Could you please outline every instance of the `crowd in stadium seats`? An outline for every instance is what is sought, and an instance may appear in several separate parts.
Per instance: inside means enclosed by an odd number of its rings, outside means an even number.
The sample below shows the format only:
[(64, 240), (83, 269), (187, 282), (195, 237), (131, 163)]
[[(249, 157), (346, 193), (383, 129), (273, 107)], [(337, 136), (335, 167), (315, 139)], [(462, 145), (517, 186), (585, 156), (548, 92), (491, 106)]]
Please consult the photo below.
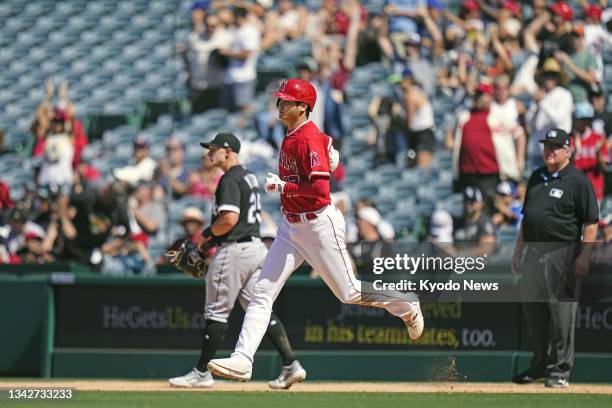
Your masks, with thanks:
[[(571, 132), (574, 163), (593, 183), (601, 209), (601, 239), (612, 240), (612, 197), (610, 163), (612, 147), (612, 115), (606, 99), (612, 88), (612, 8), (606, 8), (606, 1), (424, 0), (133, 0), (101, 0), (80, 10), (76, 1), (39, 1), (37, 6), (11, 0), (0, 5), (0, 175), (0, 263), (40, 263), (74, 259), (109, 274), (154, 273), (162, 252), (180, 237), (191, 237), (208, 222), (214, 191), (221, 174), (211, 167), (197, 142), (219, 131), (233, 131), (243, 142), (242, 161), (260, 176), (276, 166), (276, 152), (286, 131), (276, 116), (275, 101), (269, 94), (284, 77), (295, 76), (312, 82), (319, 97), (310, 118), (333, 139), (343, 161), (331, 179), (333, 198), (348, 220), (350, 242), (399, 239), (472, 242), (477, 253), (489, 252), (490, 243), (511, 243), (516, 236), (526, 177), (542, 163), (539, 139), (554, 126)], [(101, 139), (87, 137), (92, 114), (126, 116), (124, 125), (106, 128)], [(269, 213), (266, 231), (272, 231), (280, 216), (278, 198), (262, 196), (263, 209)], [(140, 107), (162, 102), (170, 107), (144, 121)], [(18, 63), (21, 55), (31, 66)]]

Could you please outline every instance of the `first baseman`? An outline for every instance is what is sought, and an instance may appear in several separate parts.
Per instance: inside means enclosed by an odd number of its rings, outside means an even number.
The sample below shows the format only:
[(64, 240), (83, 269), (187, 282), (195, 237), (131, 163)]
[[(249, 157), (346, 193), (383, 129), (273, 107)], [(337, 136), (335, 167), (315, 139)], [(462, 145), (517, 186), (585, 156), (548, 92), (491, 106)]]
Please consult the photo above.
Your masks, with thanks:
[(338, 154), (332, 147), (332, 139), (321, 131), (308, 117), (316, 102), (316, 92), (309, 82), (298, 79), (289, 79), (282, 82), (278, 91), (272, 94), (278, 98), (277, 105), (280, 119), (288, 128), (280, 149), (279, 175), (269, 173), (265, 183), (267, 193), (280, 193), (283, 216), (277, 235), (265, 260), (261, 274), (255, 286), (252, 299), (247, 308), (242, 328), (235, 351), (230, 358), (210, 360), (207, 368), (214, 374), (233, 379), (246, 381), (251, 378), (253, 358), (268, 325), (273, 303), (289, 276), (305, 260), (317, 271), (339, 300), (343, 302), (384, 308), (404, 321), (410, 337), (415, 340), (421, 336), (424, 324), (419, 302), (408, 302), (401, 293), (363, 293), (362, 282), (355, 278), (345, 243), (345, 222), (341, 212), (330, 202), (330, 171), (337, 166)]
[[(186, 375), (170, 379), (170, 384), (181, 387), (211, 387), (214, 381), (206, 366), (215, 355), (228, 327), (228, 318), (237, 298), (243, 308), (254, 298), (254, 289), (267, 253), (267, 248), (259, 237), (261, 215), (258, 179), (239, 162), (240, 141), (231, 133), (218, 133), (211, 142), (200, 144), (208, 150), (208, 155), (213, 166), (221, 168), (225, 173), (219, 182), (215, 195), (211, 226), (204, 230), (198, 242), (200, 253), (205, 253), (211, 242), (219, 246), (206, 274), (206, 298), (204, 315), (206, 322), (200, 358), (196, 367)], [(295, 358), (283, 324), (275, 315), (269, 312), (263, 328), (281, 356), (284, 368), (278, 378), (268, 384), (273, 389), (288, 388), (294, 383), (305, 379), (306, 372)]]

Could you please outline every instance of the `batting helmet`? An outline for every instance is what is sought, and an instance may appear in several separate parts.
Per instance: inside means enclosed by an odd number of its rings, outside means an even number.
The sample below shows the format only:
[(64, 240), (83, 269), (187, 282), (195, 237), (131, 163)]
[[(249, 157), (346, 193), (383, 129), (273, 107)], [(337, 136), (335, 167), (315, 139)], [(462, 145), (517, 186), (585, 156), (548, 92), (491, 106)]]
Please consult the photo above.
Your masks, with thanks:
[(279, 99), (300, 102), (306, 103), (310, 108), (311, 112), (313, 110), (315, 105), (317, 96), (314, 87), (307, 81), (295, 78), (291, 78), (282, 82), (279, 87), (278, 91), (272, 93), (272, 95), (278, 97)]
[(566, 21), (571, 21), (573, 18), (573, 10), (570, 5), (563, 1), (558, 1), (550, 6), (550, 10), (555, 14), (559, 16), (565, 20)]

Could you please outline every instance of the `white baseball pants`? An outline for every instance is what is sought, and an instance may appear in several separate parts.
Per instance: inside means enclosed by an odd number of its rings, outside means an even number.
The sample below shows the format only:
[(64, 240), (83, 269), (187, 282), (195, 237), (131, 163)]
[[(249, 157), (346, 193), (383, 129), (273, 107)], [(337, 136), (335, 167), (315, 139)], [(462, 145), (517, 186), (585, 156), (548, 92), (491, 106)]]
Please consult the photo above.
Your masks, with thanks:
[(296, 223), (289, 223), (284, 216), (275, 239), (264, 262), (263, 269), (253, 291), (253, 297), (246, 310), (244, 321), (235, 351), (253, 361), (254, 355), (266, 331), (269, 322), (273, 304), (289, 276), (305, 260), (316, 270), (335, 295), (341, 302), (385, 308), (395, 316), (402, 316), (413, 311), (415, 303), (406, 301), (406, 296), (398, 292), (394, 295), (389, 292), (381, 293), (361, 293), (361, 283), (354, 275), (345, 242), (346, 227), (343, 215), (335, 206), (330, 205), (316, 212), (319, 216), (313, 220)]

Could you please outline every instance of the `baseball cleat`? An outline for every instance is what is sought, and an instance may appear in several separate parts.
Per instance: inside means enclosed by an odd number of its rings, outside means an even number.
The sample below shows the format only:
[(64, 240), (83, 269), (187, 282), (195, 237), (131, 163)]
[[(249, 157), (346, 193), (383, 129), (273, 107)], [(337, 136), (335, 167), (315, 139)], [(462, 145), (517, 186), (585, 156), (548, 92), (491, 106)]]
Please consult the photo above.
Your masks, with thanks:
[(249, 381), (252, 373), (252, 365), (245, 357), (233, 356), (229, 358), (211, 360), (208, 364), (208, 370), (214, 375), (238, 381)]
[(416, 303), (416, 306), (413, 306), (415, 310), (414, 311), (403, 316), (402, 317), (409, 334), (409, 336), (412, 340), (416, 340), (421, 337), (424, 327), (424, 319), (420, 307), (419, 303)]
[(567, 378), (559, 376), (553, 376), (549, 378), (548, 378), (545, 383), (545, 387), (552, 388), (568, 388), (569, 386), (569, 381)]
[(537, 381), (543, 378), (545, 376), (541, 375), (537, 375), (533, 374), (528, 370), (513, 376), (512, 378), (512, 382), (518, 384), (529, 384)]
[(203, 372), (200, 371), (196, 368), (192, 368), (194, 369), (185, 375), (169, 379), (168, 381), (171, 385), (176, 387), (191, 388), (209, 388), (213, 386), (214, 382), (212, 375), (209, 371)]
[(295, 360), (292, 364), (288, 366), (284, 366), (278, 378), (274, 380), (269, 382), (268, 384), (271, 389), (289, 389), (294, 383), (298, 383), (306, 379), (306, 372), (299, 362), (300, 361)]

